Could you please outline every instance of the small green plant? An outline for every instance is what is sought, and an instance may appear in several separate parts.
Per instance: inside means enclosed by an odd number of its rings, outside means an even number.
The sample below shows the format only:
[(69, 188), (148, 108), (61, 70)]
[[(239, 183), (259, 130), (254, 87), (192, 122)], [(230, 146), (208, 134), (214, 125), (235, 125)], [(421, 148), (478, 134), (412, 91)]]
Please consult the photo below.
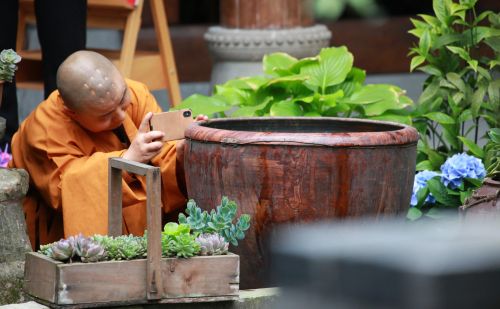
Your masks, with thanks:
[(405, 91), (396, 86), (383, 84), (364, 85), (366, 72), (353, 66), (353, 56), (344, 45), (340, 47), (325, 48), (315, 57), (297, 59), (285, 53), (277, 53), (266, 55), (263, 59), (263, 68), (266, 76), (245, 77), (231, 80), (222, 85), (215, 86), (214, 96), (193, 95), (184, 100), (176, 109), (189, 108), (196, 114), (201, 114), (237, 117), (262, 116), (332, 116), (355, 117), (394, 121), (411, 124), (411, 118), (405, 108), (413, 104), (412, 100), (405, 95)]
[(477, 144), (479, 139), (479, 124), (484, 121), (492, 128), (500, 126), (500, 80), (494, 78), (500, 63), (500, 15), (489, 10), (477, 15), (475, 8), (476, 0), (433, 0), (433, 8), (435, 16), (420, 14), (421, 19), (411, 19), (415, 28), (408, 31), (419, 39), (418, 44), (411, 49), (412, 60), (410, 70), (418, 70), (429, 74), (413, 115), (413, 124), (420, 133), (421, 139), (418, 146), (417, 170), (438, 170), (445, 160), (453, 155), (467, 150), (478, 158), (483, 158), (484, 152)]
[(147, 256), (147, 243), (146, 238), (138, 236), (130, 235), (123, 235), (115, 237), (108, 236), (104, 235), (93, 235), (93, 240), (102, 245), (107, 253), (107, 260), (130, 260), (134, 259), (143, 258)]
[(484, 163), (486, 168), (487, 174), (486, 176), (498, 181), (500, 180), (500, 128), (492, 128), (488, 133), (489, 140), (484, 148)]
[(12, 49), (1, 50), (3, 51), (0, 54), (0, 81), (12, 82), (15, 72), (17, 69), (17, 64), (21, 61), (21, 57)]
[(186, 224), (179, 224), (172, 222), (168, 222), (164, 227), (161, 240), (162, 244), (162, 251), (164, 256), (188, 258), (197, 255), (200, 251), (200, 244), (196, 240), (196, 236), (190, 233), (190, 226)]
[(235, 225), (233, 222), (236, 217), (237, 209), (237, 204), (224, 196), (221, 201), (221, 204), (216, 207), (216, 210), (212, 209), (210, 213), (203, 211), (199, 208), (194, 200), (188, 201), (186, 212), (188, 216), (181, 213), (178, 221), (182, 224), (188, 224), (195, 233), (216, 233), (224, 237), (225, 240), (236, 246), (238, 245), (238, 240), (244, 239), (245, 235), (245, 231), (249, 229), (250, 225), (250, 216), (246, 214), (241, 215), (237, 220)]

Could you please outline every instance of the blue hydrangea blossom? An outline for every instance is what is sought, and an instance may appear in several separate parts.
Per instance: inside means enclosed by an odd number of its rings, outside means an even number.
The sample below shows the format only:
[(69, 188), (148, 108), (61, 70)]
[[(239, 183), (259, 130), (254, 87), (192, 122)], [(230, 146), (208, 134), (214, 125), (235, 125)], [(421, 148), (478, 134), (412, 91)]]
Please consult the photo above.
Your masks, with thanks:
[[(425, 170), (416, 174), (414, 180), (413, 190), (411, 198), (410, 204), (412, 207), (417, 205), (418, 201), (417, 196), (418, 191), (423, 188), (427, 187), (427, 181), (432, 178), (436, 176), (439, 176), (439, 173), (433, 171)], [(433, 194), (429, 194), (426, 198), (424, 202), (432, 204), (435, 203), (435, 198), (431, 195)]]
[(442, 174), (441, 180), (444, 185), (452, 189), (458, 188), (463, 182), (463, 178), (483, 179), (485, 177), (486, 173), (484, 166), (480, 159), (473, 156), (467, 155), (465, 152), (460, 154), (456, 154), (446, 160), (446, 162), (441, 166), (441, 170)]

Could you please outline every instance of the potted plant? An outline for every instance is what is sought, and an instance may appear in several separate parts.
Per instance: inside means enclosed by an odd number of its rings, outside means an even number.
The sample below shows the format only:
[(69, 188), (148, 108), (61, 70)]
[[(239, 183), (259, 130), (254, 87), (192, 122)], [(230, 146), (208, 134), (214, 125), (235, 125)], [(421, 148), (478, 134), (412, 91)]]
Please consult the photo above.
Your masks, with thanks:
[(500, 14), (489, 11), (485, 11), (478, 15), (475, 9), (476, 0), (460, 0), (458, 3), (452, 0), (433, 0), (433, 8), (435, 15), (419, 15), (422, 19), (411, 19), (415, 28), (408, 31), (419, 39), (418, 44), (411, 49), (411, 71), (418, 70), (429, 74), (413, 114), (413, 125), (419, 130), (421, 137), (418, 149), (417, 170), (438, 170), (446, 159), (465, 150), (479, 158), (483, 158), (484, 152), (477, 144), (479, 139), (479, 126), (485, 124), (492, 128), (500, 126), (500, 80), (495, 78), (494, 71), (498, 72), (499, 64)]
[(393, 121), (407, 124), (411, 124), (411, 118), (405, 108), (413, 104), (410, 98), (405, 95), (405, 91), (394, 85), (380, 84), (364, 85), (366, 71), (353, 66), (354, 58), (345, 46), (322, 49), (316, 57), (297, 59), (285, 53), (273, 53), (263, 57), (263, 75), (233, 79), (221, 85), (216, 85), (212, 96), (207, 96), (196, 94), (189, 97), (176, 107), (176, 109), (190, 108), (196, 114), (216, 115), (221, 117), (290, 116), (308, 116), (353, 117)]
[(21, 61), (21, 57), (12, 49), (1, 50), (3, 51), (0, 54), (0, 105), (1, 107), (3, 91), (3, 86), (4, 82), (12, 82), (15, 72), (17, 69), (17, 64)]
[[(26, 289), (29, 294), (55, 305), (74, 305), (93, 304), (110, 305), (118, 302), (139, 303), (147, 301), (146, 275), (147, 269), (146, 263), (150, 263), (148, 247), (148, 232), (143, 236), (123, 235), (114, 237), (105, 235), (95, 235), (91, 237), (73, 236), (42, 246), (37, 253), (28, 253), (26, 261)], [(228, 251), (230, 244), (237, 246), (238, 240), (242, 240), (250, 225), (250, 215), (243, 214), (235, 221), (238, 205), (224, 196), (220, 204), (210, 212), (202, 211), (192, 199), (187, 204), (186, 215), (179, 214), (179, 223), (170, 222), (165, 225), (161, 234), (161, 269), (168, 269), (168, 276), (161, 276), (155, 279), (160, 299), (177, 298), (176, 303), (189, 298), (191, 303), (198, 297), (213, 301), (217, 300), (234, 299), (238, 291), (239, 269), (239, 257)], [(92, 276), (101, 276), (98, 284)], [(121, 275), (113, 274), (120, 270)], [(84, 278), (77, 275), (80, 271)], [(47, 289), (47, 285), (56, 288)], [(117, 289), (122, 291), (116, 294)]]
[(474, 192), (470, 198), (466, 200), (464, 204), (460, 209), (463, 216), (468, 218), (478, 216), (495, 217), (500, 211), (500, 128), (493, 128), (488, 133), (489, 140), (484, 149), (484, 160), (487, 173), (487, 177), (480, 188)]
[[(194, 201), (190, 201), (186, 211), (187, 215), (179, 215), (179, 223), (168, 223), (161, 229), (162, 207), (159, 197), (161, 178), (159, 174), (159, 168), (119, 158), (110, 158), (109, 163), (110, 176), (108, 190), (109, 197), (108, 212), (108, 236), (96, 235), (91, 238), (81, 236), (71, 237), (43, 247), (40, 252), (31, 252), (26, 254), (24, 287), (27, 293), (51, 306), (72, 305), (76, 307), (142, 304), (154, 302), (193, 302), (234, 300), (238, 298), (239, 284), (239, 256), (227, 252), (228, 242), (237, 245), (237, 240), (243, 239), (250, 223), (250, 217), (242, 214), (233, 225), (237, 212), (237, 204), (224, 197), (219, 205), (209, 213), (198, 208)], [(147, 233), (144, 237), (121, 236), (122, 226), (122, 202), (121, 195), (114, 192), (121, 192), (122, 170), (145, 176), (147, 188)], [(61, 261), (76, 261), (69, 264)]]

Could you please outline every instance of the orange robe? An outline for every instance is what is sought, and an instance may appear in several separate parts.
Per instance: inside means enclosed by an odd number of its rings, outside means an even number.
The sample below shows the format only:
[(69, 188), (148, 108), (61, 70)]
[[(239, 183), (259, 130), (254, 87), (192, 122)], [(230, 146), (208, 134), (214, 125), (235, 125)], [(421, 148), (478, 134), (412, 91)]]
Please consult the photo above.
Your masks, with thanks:
[[(81, 232), (85, 235), (100, 234), (107, 234), (108, 194), (108, 158), (122, 156), (126, 149), (113, 131), (94, 133), (86, 130), (67, 116), (63, 111), (63, 101), (57, 90), (44, 101), (26, 118), (13, 138), (12, 143), (13, 159), (10, 163), (10, 167), (26, 169), (30, 175), (30, 188), (23, 205), (30, 239), (34, 248)], [(146, 227), (146, 189), (144, 177), (124, 174), (122, 183), (123, 191), (123, 233), (142, 235)], [(151, 160), (152, 164), (160, 167), (162, 179), (162, 201), (165, 213), (173, 212), (185, 206), (186, 199), (179, 187), (177, 174), (181, 173), (176, 164), (176, 148), (175, 141), (164, 145), (160, 153)], [(148, 112), (161, 112), (160, 107), (145, 85), (131, 80), (126, 80), (132, 98), (123, 125), (130, 142), (134, 139), (141, 121)]]

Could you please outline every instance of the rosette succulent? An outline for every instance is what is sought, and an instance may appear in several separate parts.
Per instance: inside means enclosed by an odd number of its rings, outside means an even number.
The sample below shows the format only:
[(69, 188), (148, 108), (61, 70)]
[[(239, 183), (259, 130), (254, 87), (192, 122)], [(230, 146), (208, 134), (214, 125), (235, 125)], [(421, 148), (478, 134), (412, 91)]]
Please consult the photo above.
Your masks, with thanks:
[(5, 49), (0, 54), (0, 81), (5, 81), (12, 82), (14, 74), (17, 69), (17, 63), (21, 62), (21, 58), (13, 49)]
[(75, 243), (74, 238), (71, 237), (67, 239), (62, 239), (57, 242), (53, 243), (50, 248), (51, 249), (45, 248), (47, 252), (50, 254), (50, 257), (56, 260), (61, 261), (71, 260), (74, 257), (75, 253)]
[(106, 256), (104, 248), (101, 245), (90, 238), (85, 237), (80, 234), (74, 238), (75, 248), (75, 252), (80, 258), (83, 263), (89, 262), (96, 262), (105, 259)]
[[(417, 196), (419, 191), (427, 187), (427, 181), (432, 178), (436, 176), (439, 176), (439, 173), (432, 171), (425, 170), (416, 174), (414, 181), (413, 190), (411, 198), (410, 204), (412, 207), (417, 205), (418, 203), (418, 198)], [(432, 194), (428, 194), (425, 200), (425, 202), (431, 204), (435, 203), (435, 199), (433, 195)]]
[(464, 179), (468, 178), (471, 179), (477, 179), (481, 180), (486, 176), (486, 171), (484, 166), (480, 159), (473, 156), (467, 155), (465, 152), (460, 154), (456, 154), (446, 160), (446, 161), (441, 167), (442, 177), (442, 181), (444, 185), (452, 189), (456, 189), (462, 185)]
[(215, 233), (209, 234), (202, 234), (195, 239), (200, 245), (200, 255), (222, 255), (227, 254), (228, 250), (229, 244), (223, 237)]

